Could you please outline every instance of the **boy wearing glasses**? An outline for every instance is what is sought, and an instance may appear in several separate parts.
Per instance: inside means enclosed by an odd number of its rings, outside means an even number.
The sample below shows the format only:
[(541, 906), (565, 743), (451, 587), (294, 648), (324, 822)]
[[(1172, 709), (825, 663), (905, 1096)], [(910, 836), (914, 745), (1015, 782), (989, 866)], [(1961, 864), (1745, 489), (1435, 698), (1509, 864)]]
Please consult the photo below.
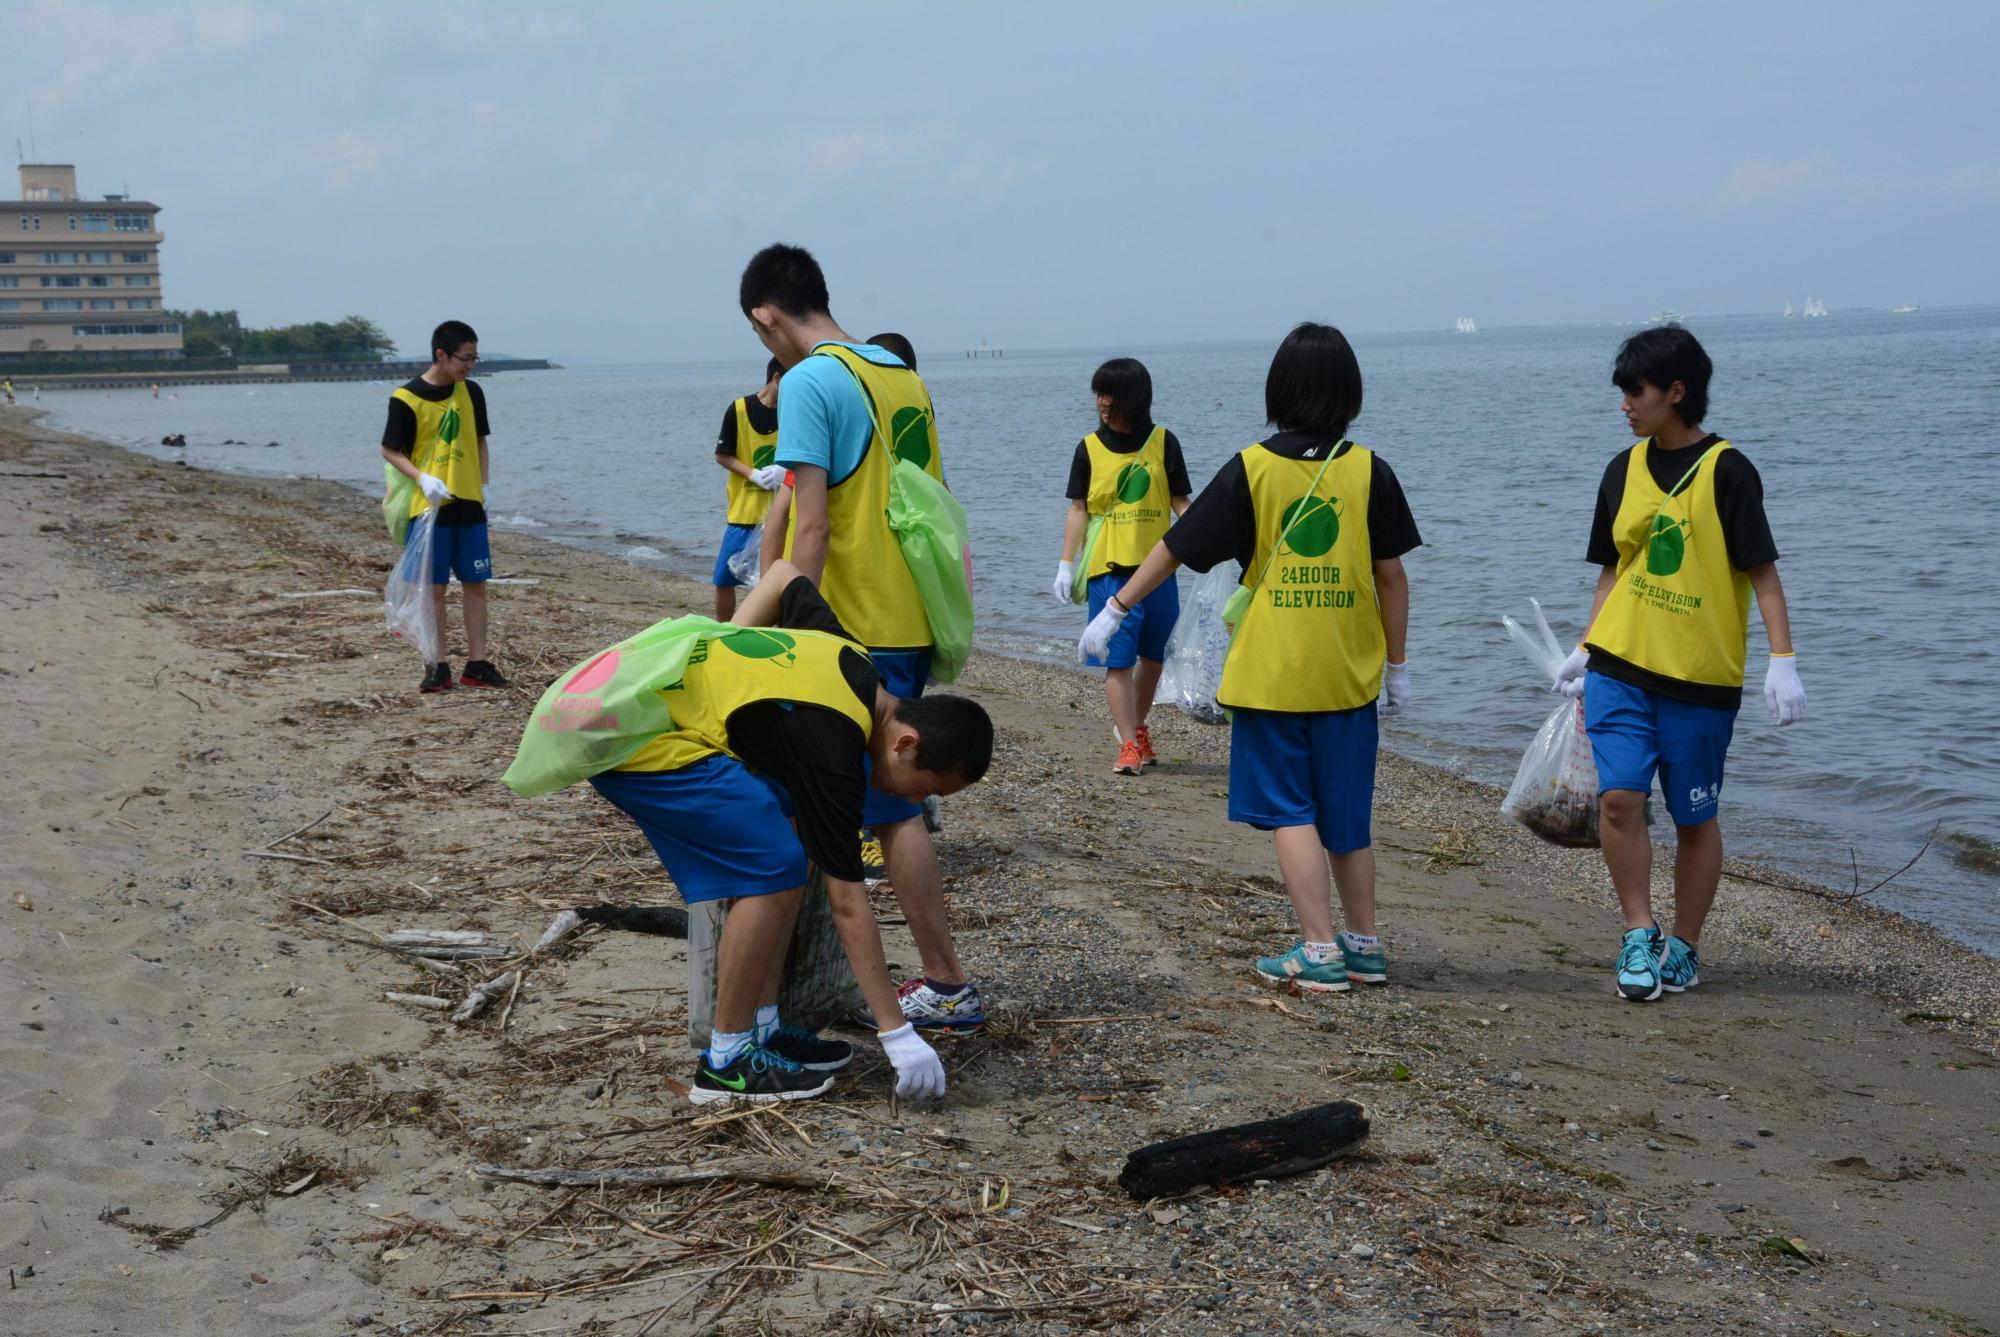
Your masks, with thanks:
[[(434, 505), (437, 509), (432, 565), (433, 604), (440, 633), (445, 625), (445, 595), (453, 573), (460, 579), (468, 659), (457, 685), (503, 689), (510, 684), (485, 658), (487, 631), (486, 582), (492, 574), (482, 487), (488, 474), (488, 415), (482, 389), (469, 379), (479, 359), (476, 333), (467, 323), (449, 319), (436, 327), (431, 340), (433, 362), (427, 370), (392, 393), (381, 449), (383, 459), (418, 485), (411, 504), (412, 520)], [(454, 686), (448, 661), (432, 664), (419, 687), (426, 694)]]

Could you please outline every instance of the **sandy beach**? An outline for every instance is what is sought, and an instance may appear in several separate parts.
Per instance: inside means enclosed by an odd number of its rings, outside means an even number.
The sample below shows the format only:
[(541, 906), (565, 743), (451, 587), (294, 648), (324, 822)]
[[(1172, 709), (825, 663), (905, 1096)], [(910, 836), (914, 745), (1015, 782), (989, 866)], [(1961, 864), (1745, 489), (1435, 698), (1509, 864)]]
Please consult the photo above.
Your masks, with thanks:
[[(1385, 756), (1376, 825), (1391, 985), (1325, 998), (1258, 987), (1248, 962), (1293, 940), (1268, 838), (1225, 821), (1228, 733), (1168, 711), (1155, 719), (1162, 768), (1136, 781), (1110, 776), (1099, 687), (1079, 671), (979, 655), (959, 685), (993, 711), (1000, 737), (990, 778), (945, 803), (941, 850), (960, 948), (995, 1022), (945, 1050), (953, 1092), (940, 1109), (895, 1108), (872, 1043), (829, 1099), (766, 1112), (697, 1112), (674, 1090), (688, 1075), (681, 942), (595, 929), (528, 960), (501, 1006), (466, 1026), (384, 994), (459, 996), (500, 963), (441, 977), (380, 944), (393, 929), (487, 929), (531, 946), (561, 909), (676, 901), (639, 832), (585, 788), (525, 801), (498, 784), (533, 699), (560, 669), (664, 616), (709, 608), (708, 589), (600, 555), (497, 532), (494, 598), (494, 656), (515, 690), (417, 695), (418, 656), (383, 632), (378, 594), (391, 556), (373, 500), (331, 483), (253, 480), (197, 471), (37, 428), (27, 410), (0, 410), (4, 854), (0, 854), (0, 1233), (0, 1334), (908, 1332), (1980, 1333), (2000, 1327), (1996, 1294), (2000, 965), (1910, 921), (1800, 887), (1725, 878), (1696, 991), (1639, 1008), (1613, 997), (1617, 915), (1596, 853), (1555, 851), (1497, 817), (1497, 792)], [(1314, 1173), (1154, 1203), (1130, 1201), (1115, 1176), (1141, 1144), (1340, 1099), (1368, 1107), (1368, 1146)], [(705, 1166), (724, 1177), (656, 1188), (539, 1188), (473, 1168)], [(915, 957), (884, 893), (891, 959)]]

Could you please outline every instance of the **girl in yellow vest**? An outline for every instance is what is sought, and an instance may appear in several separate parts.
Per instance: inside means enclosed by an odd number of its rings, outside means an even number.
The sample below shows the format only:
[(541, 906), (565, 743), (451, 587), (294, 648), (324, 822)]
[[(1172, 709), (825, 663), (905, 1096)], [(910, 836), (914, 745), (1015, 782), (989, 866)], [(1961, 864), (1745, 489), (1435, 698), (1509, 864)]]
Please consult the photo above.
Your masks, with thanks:
[(767, 362), (767, 381), (759, 391), (732, 401), (725, 413), (714, 451), (716, 463), (728, 473), (726, 525), (712, 571), (717, 620), (726, 620), (734, 614), (737, 588), (745, 583), (729, 569), (732, 560), (748, 545), (757, 525), (766, 521), (775, 494), (783, 482), (785, 470), (774, 463), (777, 434), (777, 398), (782, 367), (774, 357)]
[[(1101, 426), (1077, 443), (1067, 490), (1070, 505), (1052, 593), (1064, 604), (1075, 603), (1076, 561), (1089, 526), (1098, 526), (1097, 538), (1084, 556), (1088, 610), (1093, 618), (1164, 536), (1172, 519), (1187, 510), (1191, 488), (1178, 439), (1151, 420), (1152, 386), (1147, 368), (1134, 358), (1116, 358), (1101, 365), (1091, 379)], [(1135, 775), (1158, 762), (1147, 726), (1168, 643), (1179, 616), (1177, 585), (1165, 580), (1124, 619), (1104, 655), (1087, 658), (1088, 666), (1106, 668), (1105, 694), (1120, 745), (1113, 774)]]
[[(1410, 692), (1405, 650), (1409, 590), (1400, 557), (1422, 543), (1396, 475), (1373, 452), (1344, 439), (1362, 404), (1362, 380), (1354, 353), (1337, 328), (1308, 322), (1291, 331), (1273, 358), (1264, 390), (1268, 418), (1280, 431), (1231, 458), (1091, 622), (1079, 646), (1082, 655), (1103, 654), (1131, 610), (1184, 564), (1199, 573), (1234, 557), (1244, 569), (1241, 610), (1217, 698), (1232, 711), (1229, 817), (1274, 834), (1278, 863), (1304, 937), (1289, 952), (1253, 963), (1260, 978), (1316, 991), (1345, 991), (1351, 980), (1386, 982), (1386, 960), (1375, 930), (1375, 871), (1371, 827), (1379, 716), (1401, 714)], [(1337, 889), (1347, 927), (1334, 935), (1330, 892)]]
[[(1671, 324), (1634, 335), (1621, 346), (1612, 376), (1637, 443), (1613, 459), (1601, 483), (1587, 558), (1601, 567), (1588, 633), (1557, 674), (1556, 688), (1584, 699), (1585, 721), (1598, 772), (1601, 848), (1626, 924), (1615, 973), (1620, 996), (1641, 1003), (1697, 985), (1699, 935), (1717, 891), (1723, 855), (1717, 812), (1726, 756), (1742, 696), (1750, 599), (1754, 593), (1770, 644), (1764, 692), (1773, 721), (1784, 726), (1802, 718), (1805, 709), (1758, 471), (1728, 441), (1702, 430), (1713, 364), (1691, 332)], [(1656, 772), (1677, 834), (1674, 931), (1663, 935), (1651, 907), (1651, 841), (1643, 810)]]

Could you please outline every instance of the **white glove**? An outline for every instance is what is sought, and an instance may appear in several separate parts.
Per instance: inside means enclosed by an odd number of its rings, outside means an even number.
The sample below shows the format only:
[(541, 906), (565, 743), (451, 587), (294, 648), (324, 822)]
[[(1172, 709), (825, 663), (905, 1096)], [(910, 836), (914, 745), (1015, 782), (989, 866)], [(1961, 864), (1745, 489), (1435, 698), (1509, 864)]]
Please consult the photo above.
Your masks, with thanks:
[(904, 1099), (943, 1098), (946, 1088), (945, 1070), (935, 1050), (918, 1035), (912, 1024), (906, 1023), (894, 1030), (878, 1034), (878, 1038), (897, 1075), (895, 1095)]
[(417, 480), (418, 485), (426, 500), (437, 506), (441, 506), (450, 500), (452, 495), (447, 485), (440, 479), (427, 473), (420, 473)]
[(1107, 653), (1109, 645), (1127, 615), (1127, 610), (1120, 609), (1115, 603), (1108, 600), (1101, 611), (1091, 620), (1079, 642), (1079, 662), (1086, 662), (1089, 657), (1103, 658)]
[(1798, 674), (1795, 656), (1772, 654), (1769, 659), (1764, 690), (1767, 706), (1774, 722), (1781, 726), (1792, 724), (1804, 718), (1806, 707), (1806, 693)]
[(1073, 604), (1074, 572), (1074, 563), (1066, 559), (1059, 562), (1052, 588), (1052, 592), (1057, 601), (1067, 606)]
[(1560, 692), (1572, 699), (1581, 699), (1585, 690), (1585, 678), (1589, 654), (1583, 646), (1579, 645), (1566, 658), (1556, 674), (1551, 690)]
[(773, 464), (752, 470), (751, 481), (758, 487), (767, 491), (776, 491), (783, 484), (786, 471), (783, 465)]
[(1378, 716), (1389, 717), (1402, 714), (1409, 703), (1411, 693), (1408, 663), (1386, 663), (1378, 705)]

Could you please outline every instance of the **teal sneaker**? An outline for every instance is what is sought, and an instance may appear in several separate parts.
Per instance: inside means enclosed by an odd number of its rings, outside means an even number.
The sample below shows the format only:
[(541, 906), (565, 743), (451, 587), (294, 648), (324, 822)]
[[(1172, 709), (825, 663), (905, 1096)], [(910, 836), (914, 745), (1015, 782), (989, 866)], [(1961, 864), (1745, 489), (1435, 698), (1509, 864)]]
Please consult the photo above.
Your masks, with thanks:
[(1625, 933), (1617, 960), (1616, 975), (1618, 993), (1628, 1001), (1643, 1002), (1658, 1000), (1663, 990), (1660, 962), (1667, 949), (1665, 936), (1658, 926), (1630, 930)]
[(1659, 971), (1663, 988), (1670, 992), (1682, 992), (1699, 984), (1699, 958), (1697, 948), (1677, 936), (1669, 936), (1665, 955)]
[(1277, 957), (1256, 959), (1255, 972), (1265, 980), (1280, 984), (1292, 984), (1305, 991), (1326, 992), (1347, 991), (1350, 987), (1346, 968), (1339, 959), (1317, 964), (1306, 958), (1304, 942), (1300, 942), (1287, 953)]
[(1346, 975), (1351, 980), (1372, 984), (1386, 983), (1386, 954), (1379, 948), (1365, 952), (1353, 950), (1342, 937), (1339, 942)]

